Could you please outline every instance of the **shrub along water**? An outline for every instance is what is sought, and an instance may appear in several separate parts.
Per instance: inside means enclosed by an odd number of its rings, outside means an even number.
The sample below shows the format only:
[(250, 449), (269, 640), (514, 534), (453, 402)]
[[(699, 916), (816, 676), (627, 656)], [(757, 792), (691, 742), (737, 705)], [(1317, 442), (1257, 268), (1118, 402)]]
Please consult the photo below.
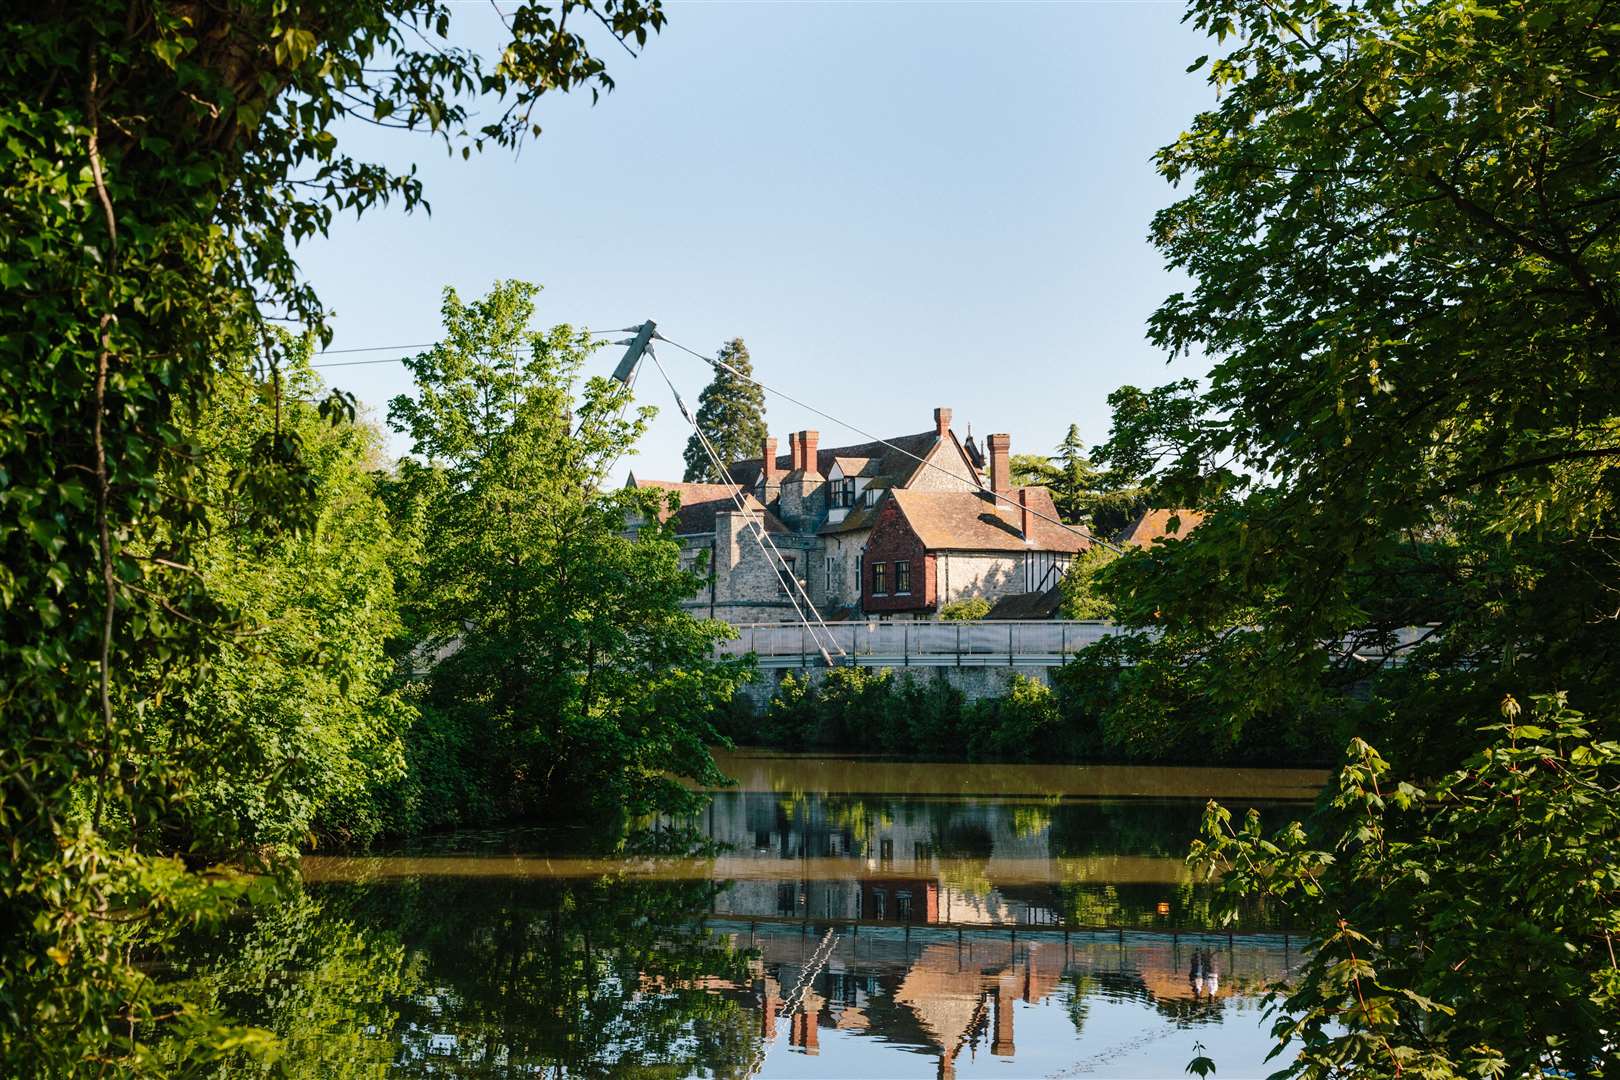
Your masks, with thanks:
[(1025, 675), (1014, 675), (1005, 694), (969, 703), (940, 670), (837, 667), (818, 679), (790, 673), (783, 677), (760, 719), (737, 707), (719, 725), (734, 741), (790, 749), (839, 749), (942, 759), (1063, 762), (1109, 761), (1328, 764), (1334, 760), (1341, 730), (1323, 715), (1268, 715), (1248, 725), (1236, 741), (1213, 745), (1204, 727), (1191, 719), (1197, 704), (1183, 696), (1167, 702), (1161, 714), (1141, 720), (1162, 729), (1161, 737), (1145, 742), (1138, 727), (1119, 728), (1114, 714), (1105, 708), (1116, 672), (1073, 661), (1052, 671), (1051, 685)]

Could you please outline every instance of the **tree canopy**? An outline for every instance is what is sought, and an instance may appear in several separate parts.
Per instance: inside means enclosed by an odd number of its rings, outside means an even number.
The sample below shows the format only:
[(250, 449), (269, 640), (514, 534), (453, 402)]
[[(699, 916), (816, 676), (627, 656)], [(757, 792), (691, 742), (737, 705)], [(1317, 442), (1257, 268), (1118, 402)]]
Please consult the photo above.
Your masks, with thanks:
[(699, 579), (681, 568), (679, 541), (658, 520), (659, 494), (642, 489), (606, 488), (609, 472), (643, 430), (654, 409), (630, 409), (627, 388), (601, 376), (579, 383), (579, 368), (593, 350), (588, 334), (565, 325), (532, 331), (534, 285), (508, 281), (471, 304), (445, 290), (443, 341), (409, 361), (418, 393), (393, 399), (390, 422), (410, 438), (419, 462), (402, 462), (397, 513), (422, 519), (424, 562), (407, 609), (423, 682), (423, 725), (446, 734), (427, 743), (433, 754), (450, 756), (459, 784), (476, 793), (450, 821), (420, 821), (418, 825), (479, 822), (537, 815), (577, 816), (583, 806), (613, 813), (676, 809), (683, 801), (673, 778), (721, 781), (705, 745), (716, 737), (711, 720), (743, 674), (737, 663), (711, 660), (712, 646), (729, 628), (691, 617), (680, 604), (699, 589)]
[[(741, 338), (733, 338), (722, 347), (718, 358), (733, 370), (717, 368), (711, 381), (700, 394), (695, 418), (697, 426), (726, 464), (758, 456), (768, 431), (765, 419), (764, 389), (742, 377), (753, 375), (749, 352)], [(713, 462), (695, 432), (689, 439), (685, 452), (685, 481), (719, 483), (730, 482)]]
[[(1314, 960), (1280, 1004), (1277, 1033), (1305, 1039), (1287, 1073), (1311, 1076), (1612, 1074), (1613, 1038), (1598, 1033), (1614, 1002), (1613, 917), (1620, 900), (1596, 839), (1620, 829), (1620, 797), (1611, 762), (1620, 687), (1620, 550), (1614, 537), (1620, 461), (1620, 75), (1620, 24), (1599, 0), (1482, 6), (1423, 1), (1343, 5), (1317, 0), (1192, 0), (1187, 20), (1216, 39), (1220, 54), (1199, 59), (1220, 99), (1157, 157), (1161, 173), (1191, 189), (1154, 219), (1153, 241), (1193, 281), (1152, 316), (1150, 337), (1176, 355), (1199, 351), (1214, 360), (1209, 379), (1115, 394), (1114, 427), (1098, 458), (1151, 479), (1162, 504), (1213, 510), (1194, 533), (1116, 561), (1098, 575), (1119, 619), (1154, 632), (1110, 641), (1083, 661), (1101, 688), (1104, 730), (1132, 730), (1142, 749), (1195, 734), (1221, 745), (1258, 723), (1357, 735), (1322, 818), (1269, 837), (1216, 815), (1204, 854), (1233, 871), (1232, 889), (1282, 899), (1313, 934)], [(1550, 692), (1533, 724), (1516, 724), (1516, 701)], [(1500, 704), (1511, 713), (1506, 729), (1479, 731)]]

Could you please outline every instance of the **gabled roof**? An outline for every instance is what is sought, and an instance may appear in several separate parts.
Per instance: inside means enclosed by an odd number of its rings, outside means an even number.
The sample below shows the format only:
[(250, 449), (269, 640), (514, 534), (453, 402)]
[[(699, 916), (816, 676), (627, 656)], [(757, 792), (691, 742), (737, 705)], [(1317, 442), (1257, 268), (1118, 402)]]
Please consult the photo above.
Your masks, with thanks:
[(1026, 492), (1031, 512), (1031, 537), (1028, 542), (1019, 532), (1021, 514), (1017, 504), (1008, 504), (974, 492), (941, 492), (896, 488), (890, 495), (927, 550), (1018, 551), (1034, 550), (1073, 553), (1088, 549), (1091, 543), (1084, 535), (1055, 523), (1058, 516), (1049, 491), (1042, 486), (1012, 490), (1014, 500), (1021, 489)]
[[(754, 497), (734, 484), (695, 483), (639, 479), (632, 475), (627, 485), (639, 489), (653, 488), (676, 492), (681, 504), (673, 514), (677, 535), (714, 532), (716, 514), (737, 511), (733, 495), (741, 493), (746, 508), (762, 516), (767, 532), (784, 533), (788, 531), (781, 521)], [(672, 515), (667, 509), (660, 508), (659, 521), (668, 521)]]
[[(816, 465), (819, 473), (825, 477), (838, 459), (866, 459), (858, 472), (852, 473), (846, 465), (845, 476), (887, 477), (896, 485), (903, 485), (925, 466), (911, 456), (925, 459), (942, 439), (935, 428), (925, 432), (897, 437), (881, 442), (876, 441), (840, 447), (818, 448)], [(727, 471), (734, 482), (746, 488), (753, 488), (758, 482), (761, 470), (761, 461), (758, 457), (734, 462)], [(778, 455), (776, 461), (779, 474), (786, 476), (792, 463), (791, 455)]]
[[(1203, 521), (1205, 514), (1199, 511), (1184, 509), (1148, 509), (1121, 534), (1119, 542), (1122, 546), (1148, 547), (1158, 540), (1183, 538)], [(1179, 530), (1173, 534), (1168, 530), (1172, 516), (1180, 517)]]

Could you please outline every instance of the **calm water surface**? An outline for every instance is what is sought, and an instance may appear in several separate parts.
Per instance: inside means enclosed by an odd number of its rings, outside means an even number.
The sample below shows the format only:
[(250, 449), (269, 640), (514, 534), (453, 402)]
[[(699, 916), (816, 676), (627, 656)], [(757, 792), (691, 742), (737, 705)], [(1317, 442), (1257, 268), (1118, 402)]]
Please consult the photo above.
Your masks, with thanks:
[(1181, 860), (1208, 798), (1275, 816), (1301, 812), (1324, 778), (1312, 770), (961, 765), (736, 753), (721, 761), (738, 786), (718, 791), (688, 826), (706, 845), (699, 855), (668, 842), (612, 857), (561, 853), (532, 833), (464, 834), (405, 855), (306, 859), (304, 900), (226, 942), (210, 973), (238, 1013), (289, 1038), (307, 1075), (427, 1076), (1180, 1077), (1200, 1041), (1226, 1080), (1273, 1072), (1259, 995), (1299, 963), (1298, 943), (1270, 911), (1250, 910), (1230, 935), (1211, 920), (1208, 894), (1190, 880)]

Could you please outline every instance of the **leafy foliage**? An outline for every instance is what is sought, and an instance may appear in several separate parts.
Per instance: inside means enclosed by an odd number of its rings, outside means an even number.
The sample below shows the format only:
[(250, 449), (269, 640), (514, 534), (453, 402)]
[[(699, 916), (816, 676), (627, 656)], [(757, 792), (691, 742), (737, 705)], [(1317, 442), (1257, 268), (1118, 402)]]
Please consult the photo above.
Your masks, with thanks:
[[(721, 347), (719, 359), (731, 369), (717, 368), (713, 378), (700, 394), (695, 418), (697, 426), (718, 454), (722, 462), (729, 463), (758, 456), (768, 431), (766, 424), (764, 390), (741, 376), (752, 376), (751, 359), (742, 338), (734, 338)], [(720, 474), (695, 432), (685, 448), (685, 482), (727, 483), (730, 477)]]
[[(723, 624), (695, 620), (680, 606), (698, 584), (679, 564), (679, 542), (657, 518), (659, 495), (636, 489), (602, 490), (610, 470), (645, 428), (650, 407), (630, 413), (627, 388), (600, 376), (578, 385), (579, 368), (592, 349), (588, 335), (565, 325), (531, 332), (535, 286), (512, 282), (469, 304), (445, 290), (443, 342), (407, 362), (417, 381), (417, 395), (393, 400), (390, 421), (411, 439), (420, 462), (402, 462), (397, 501), (402, 519), (421, 519), (424, 560), (407, 613), (423, 680), (423, 721), (411, 737), (431, 737), (433, 751), (450, 750), (462, 781), (481, 788), (498, 818), (553, 814), (576, 817), (591, 809), (640, 813), (679, 806), (684, 794), (671, 777), (721, 781), (705, 745), (714, 737), (709, 717), (728, 700), (744, 668), (710, 659), (714, 642), (730, 631)], [(408, 795), (415, 827), (462, 822), (425, 813), (420, 794)], [(625, 526), (636, 519), (650, 522), (631, 533)]]
[(1135, 477), (1119, 469), (1101, 469), (1087, 456), (1077, 425), (1071, 424), (1063, 441), (1051, 457), (1036, 455), (1014, 455), (1010, 462), (1014, 484), (1045, 486), (1051, 491), (1056, 508), (1064, 521), (1081, 525), (1104, 537), (1117, 535), (1148, 507), (1151, 493)]
[[(664, 22), (656, 0), (567, 0), (555, 5), (522, 4), (508, 15), (508, 45), (493, 62), (449, 42), (453, 6), (433, 0), (249, 0), (212, 4), (89, 2), (8, 15), (0, 82), (0, 278), (8, 297), (0, 324), (0, 610), (0, 687), (9, 724), (0, 740), (0, 830), (10, 855), (0, 872), (0, 950), (13, 962), (0, 995), (0, 1072), (15, 1076), (149, 1071), (149, 1017), (176, 1027), (194, 1022), (183, 1002), (160, 1001), (130, 962), (168, 939), (173, 921), (199, 918), (242, 889), (179, 872), (164, 839), (175, 816), (170, 758), (149, 753), (150, 712), (195, 678), (234, 619), (193, 566), (194, 547), (215, 528), (194, 424), (221, 392), (222, 358), (254, 356), (275, 400), (285, 345), (269, 328), (283, 318), (327, 340), (325, 314), (292, 258), (295, 244), (324, 232), (336, 211), (424, 203), (419, 181), (346, 155), (334, 133), (344, 121), (429, 133), (452, 151), (515, 145), (536, 130), (531, 111), (545, 92), (612, 85), (579, 31), (593, 15), (614, 37), (642, 40)], [(233, 480), (257, 526), (297, 534), (315, 527), (320, 480), (297, 433), (276, 420), (254, 443)], [(327, 398), (327, 416), (348, 413), (353, 399)], [(203, 836), (198, 861), (219, 844)]]
[[(209, 596), (243, 626), (192, 680), (147, 708), (138, 723), (138, 742), (147, 748), (146, 770), (173, 786), (173, 812), (163, 824), (166, 844), (225, 861), (269, 850), (288, 856), (317, 835), (325, 842), (365, 843), (388, 828), (382, 790), (399, 777), (404, 765), (400, 733), (413, 714), (394, 686), (395, 663), (386, 649), (400, 629), (393, 567), (416, 557), (408, 537), (396, 536), (376, 488), (381, 434), (368, 423), (331, 423), (319, 415), (320, 381), (301, 361), (283, 375), (278, 419), (275, 387), (242, 375), (221, 379), (222, 391), (194, 425), (192, 437), (206, 463), (198, 489), (217, 510), (213, 530), (193, 547), (193, 563)], [(255, 497), (236, 488), (258, 444), (280, 424), (283, 439), (296, 439), (311, 511), (309, 528), (294, 532), (261, 520)]]
[(1484, 729), (1489, 745), (1426, 788), (1394, 779), (1390, 764), (1363, 740), (1353, 740), (1321, 822), (1290, 824), (1268, 839), (1254, 810), (1241, 824), (1213, 802), (1191, 857), (1229, 901), (1259, 898), (1283, 905), (1314, 932), (1313, 951), (1295, 984), (1274, 994), (1278, 1051), (1295, 1054), (1283, 1076), (1322, 1077), (1612, 1075), (1620, 1066), (1612, 1026), (1620, 1000), (1620, 968), (1611, 949), (1620, 927), (1620, 743), (1599, 738), (1561, 697), (1538, 698), (1531, 722), (1519, 723), (1517, 702), (1504, 700), (1505, 722)]
[[(1163, 304), (1150, 323), (1153, 340), (1175, 352), (1202, 351), (1216, 360), (1207, 388), (1188, 381), (1114, 394), (1114, 429), (1096, 457), (1152, 481), (1162, 503), (1217, 511), (1184, 540), (1117, 563), (1099, 577), (1121, 621), (1161, 631), (1140, 641), (1116, 706), (1122, 718), (1142, 709), (1157, 686), (1174, 679), (1201, 706), (1210, 739), (1229, 742), (1244, 725), (1281, 711), (1350, 713), (1349, 728), (1377, 739), (1395, 758), (1444, 770), (1475, 750), (1472, 717), (1509, 690), (1564, 687), (1590, 716), (1611, 717), (1620, 708), (1619, 557), (1614, 536), (1620, 394), (1620, 179), (1602, 164), (1620, 153), (1614, 23), (1586, 0), (1487, 9), (1428, 2), (1345, 7), (1326, 3), (1194, 0), (1188, 19), (1223, 42), (1208, 71), (1222, 98), (1157, 158), (1162, 173), (1192, 189), (1154, 220), (1154, 242), (1196, 284)], [(1427, 627), (1422, 643), (1392, 652), (1400, 627)]]
[(1098, 572), (1119, 558), (1118, 553), (1097, 544), (1076, 556), (1060, 581), (1062, 600), (1060, 618), (1083, 620), (1108, 620), (1114, 616), (1114, 605), (1098, 583)]
[(941, 606), (938, 613), (939, 619), (945, 621), (974, 621), (984, 619), (992, 608), (991, 602), (985, 597), (970, 597), (949, 602)]

